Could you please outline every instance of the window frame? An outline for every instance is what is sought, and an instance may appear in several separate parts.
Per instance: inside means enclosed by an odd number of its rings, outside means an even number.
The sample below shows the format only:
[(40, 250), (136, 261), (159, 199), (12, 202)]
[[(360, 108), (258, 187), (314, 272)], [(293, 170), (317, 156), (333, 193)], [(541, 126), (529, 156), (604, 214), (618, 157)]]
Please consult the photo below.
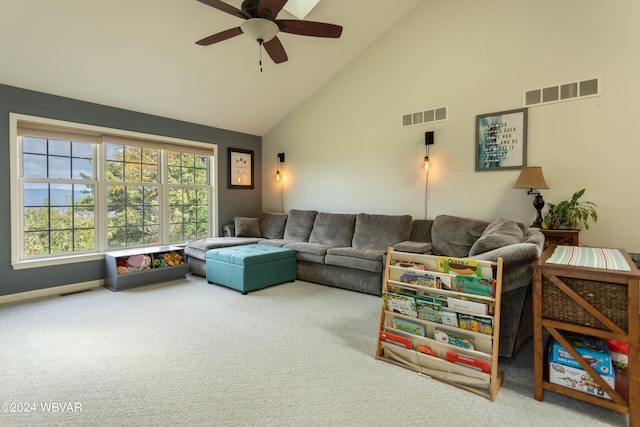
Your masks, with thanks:
[[(116, 140), (145, 145), (149, 144), (163, 148), (160, 153), (164, 158), (166, 152), (179, 150), (205, 152), (209, 159), (209, 180), (210, 184), (208, 225), (209, 229), (209, 236), (215, 236), (218, 225), (217, 207), (218, 203), (218, 144), (158, 135), (33, 116), (11, 112), (9, 116), (10, 158), (11, 245), (11, 264), (14, 270), (20, 269), (99, 260), (104, 259), (104, 253), (117, 249), (107, 247), (106, 234), (106, 190), (107, 184), (104, 167), (106, 143)], [(18, 143), (19, 128), (27, 128), (43, 136), (48, 132), (60, 135), (65, 134), (81, 140), (97, 143), (95, 163), (98, 184), (95, 197), (96, 249), (88, 252), (69, 253), (62, 255), (51, 255), (27, 258), (23, 256), (24, 232), (21, 149)], [(159, 243), (125, 247), (128, 248), (164, 245), (169, 243), (170, 233), (161, 231)], [(159, 186), (168, 186), (164, 174), (165, 164), (163, 164)], [(161, 215), (166, 215), (168, 208), (160, 205)]]

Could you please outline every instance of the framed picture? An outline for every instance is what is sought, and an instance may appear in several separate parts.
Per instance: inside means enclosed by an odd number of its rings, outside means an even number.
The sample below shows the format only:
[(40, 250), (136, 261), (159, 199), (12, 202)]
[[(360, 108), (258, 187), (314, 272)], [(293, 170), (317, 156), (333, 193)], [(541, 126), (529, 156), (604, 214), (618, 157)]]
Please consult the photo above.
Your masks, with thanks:
[(246, 150), (233, 148), (228, 148), (228, 188), (235, 189), (254, 189), (254, 152), (250, 150)]
[(476, 171), (482, 171), (506, 169), (520, 169), (526, 165), (527, 139), (527, 108), (480, 115), (476, 116)]

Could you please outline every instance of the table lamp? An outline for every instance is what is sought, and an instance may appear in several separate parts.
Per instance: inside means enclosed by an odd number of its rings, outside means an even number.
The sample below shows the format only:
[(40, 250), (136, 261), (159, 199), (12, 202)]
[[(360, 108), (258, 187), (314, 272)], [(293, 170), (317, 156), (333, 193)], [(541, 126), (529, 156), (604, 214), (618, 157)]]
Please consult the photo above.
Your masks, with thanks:
[(529, 188), (527, 194), (532, 194), (536, 195), (533, 202), (533, 205), (537, 212), (537, 215), (535, 220), (531, 226), (535, 228), (540, 228), (542, 224), (542, 218), (541, 211), (545, 204), (545, 203), (539, 191), (534, 191), (534, 189), (547, 189), (549, 188), (544, 179), (541, 167), (537, 166), (532, 166), (528, 167), (523, 167), (513, 187), (514, 188)]

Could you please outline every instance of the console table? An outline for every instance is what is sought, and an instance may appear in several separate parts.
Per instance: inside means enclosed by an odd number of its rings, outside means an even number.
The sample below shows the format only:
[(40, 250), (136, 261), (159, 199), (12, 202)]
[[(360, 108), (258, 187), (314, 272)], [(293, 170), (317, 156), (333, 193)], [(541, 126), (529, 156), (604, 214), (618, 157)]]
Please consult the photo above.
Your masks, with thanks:
[[(617, 250), (628, 264), (629, 271), (612, 270), (570, 265), (548, 263), (557, 245), (550, 245), (533, 265), (534, 357), (534, 398), (542, 402), (544, 390), (549, 390), (617, 411), (629, 414), (629, 426), (640, 426), (640, 273), (625, 250)], [(568, 331), (608, 339), (612, 339), (629, 342), (629, 363), (628, 372), (620, 372), (628, 375), (628, 393), (624, 381), (614, 391), (577, 352), (559, 332)], [(545, 375), (546, 360), (543, 339), (544, 329), (570, 353), (611, 398), (609, 400), (551, 383)]]
[(540, 231), (545, 237), (544, 248), (547, 248), (550, 244), (560, 245), (579, 246), (579, 234), (580, 230), (574, 229), (540, 229)]

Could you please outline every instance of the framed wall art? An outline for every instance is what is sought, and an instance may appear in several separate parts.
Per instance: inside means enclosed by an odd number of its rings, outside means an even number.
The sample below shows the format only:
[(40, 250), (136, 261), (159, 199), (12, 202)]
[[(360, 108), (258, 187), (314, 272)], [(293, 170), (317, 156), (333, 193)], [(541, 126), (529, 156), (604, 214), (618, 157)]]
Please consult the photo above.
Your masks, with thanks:
[(480, 115), (476, 116), (476, 160), (475, 171), (482, 171), (508, 169), (520, 169), (526, 165), (527, 139), (527, 108)]
[(254, 152), (250, 150), (246, 150), (233, 148), (228, 148), (228, 188), (233, 189), (254, 189)]

